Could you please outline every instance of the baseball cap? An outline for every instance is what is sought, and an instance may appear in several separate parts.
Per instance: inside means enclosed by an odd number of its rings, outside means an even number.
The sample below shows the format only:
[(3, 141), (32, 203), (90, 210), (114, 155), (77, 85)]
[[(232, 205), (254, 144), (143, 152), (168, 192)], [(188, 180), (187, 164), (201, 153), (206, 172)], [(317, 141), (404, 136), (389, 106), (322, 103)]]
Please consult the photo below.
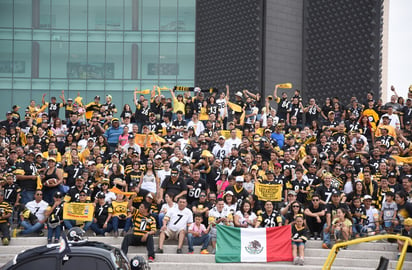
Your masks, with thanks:
[(117, 121), (118, 123), (119, 119), (117, 118), (113, 118), (111, 122), (113, 123), (113, 122)]
[(154, 158), (155, 159), (161, 159), (161, 155), (157, 154)]
[(219, 136), (219, 139), (225, 139), (225, 137), (223, 136)]
[(97, 95), (93, 98), (95, 99), (99, 99), (100, 101), (100, 97), (101, 96)]
[(105, 198), (105, 196), (104, 192), (98, 192), (96, 197), (99, 198)]
[(365, 195), (364, 198), (364, 200), (372, 200), (372, 197), (369, 195)]
[(128, 139), (134, 139), (136, 137), (132, 134), (129, 134)]
[(340, 196), (341, 192), (338, 190), (334, 190), (332, 194), (332, 196)]
[(175, 168), (174, 167), (171, 171), (171, 175), (173, 176), (177, 176), (178, 174), (178, 170)]
[(244, 182), (244, 180), (243, 176), (236, 176), (236, 182)]
[(288, 190), (288, 195), (292, 195), (297, 196), (296, 192), (292, 190), (290, 190), (289, 192)]
[(62, 196), (62, 193), (59, 191), (55, 193), (54, 196), (56, 198), (62, 198), (63, 194)]

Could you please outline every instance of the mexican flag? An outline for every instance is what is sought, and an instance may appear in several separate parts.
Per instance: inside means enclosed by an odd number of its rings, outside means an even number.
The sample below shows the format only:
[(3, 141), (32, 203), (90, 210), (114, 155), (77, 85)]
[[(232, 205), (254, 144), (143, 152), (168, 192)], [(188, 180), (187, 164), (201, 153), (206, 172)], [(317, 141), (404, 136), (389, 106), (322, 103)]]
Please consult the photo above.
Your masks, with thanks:
[(221, 225), (217, 225), (217, 243), (215, 259), (217, 263), (240, 262), (259, 262), (282, 261), (292, 261), (291, 225), (269, 228), (238, 228)]

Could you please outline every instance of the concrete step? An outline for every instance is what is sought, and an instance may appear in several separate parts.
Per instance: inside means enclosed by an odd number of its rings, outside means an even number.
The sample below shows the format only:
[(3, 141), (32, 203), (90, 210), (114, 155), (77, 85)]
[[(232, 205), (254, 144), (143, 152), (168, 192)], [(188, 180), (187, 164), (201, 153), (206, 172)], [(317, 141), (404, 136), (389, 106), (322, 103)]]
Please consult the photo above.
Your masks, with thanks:
[[(153, 270), (160, 269), (170, 270), (171, 265), (179, 267), (179, 270), (193, 270), (193, 266), (198, 266), (202, 269), (211, 270), (228, 270), (234, 267), (247, 270), (263, 270), (275, 267), (279, 269), (297, 269), (291, 262), (281, 262), (262, 264), (253, 263), (231, 264), (216, 264), (214, 255), (200, 255), (200, 246), (194, 246), (195, 254), (188, 254), (186, 242), (183, 248), (183, 254), (176, 254), (177, 245), (177, 241), (166, 241), (164, 247), (164, 254), (156, 254), (156, 262), (151, 265)], [(390, 259), (389, 269), (395, 269), (397, 261), (397, 244), (380, 241), (381, 242), (365, 243), (351, 246), (346, 250), (341, 250), (338, 255), (333, 265), (333, 269), (352, 269), (357, 270), (374, 269), (378, 266), (380, 255)], [(11, 240), (10, 246), (0, 246), (0, 266), (12, 259), (18, 252), (37, 246), (46, 244), (46, 237), (18, 237)], [(307, 242), (305, 250), (305, 264), (304, 269), (321, 269), (330, 251), (321, 248), (322, 241), (311, 240)], [(115, 237), (87, 237), (91, 241), (101, 241), (119, 248), (124, 237), (113, 238)], [(128, 258), (139, 255), (146, 257), (147, 252), (144, 246), (129, 247)], [(407, 254), (406, 260), (403, 269), (412, 269), (412, 254)], [(157, 250), (158, 242), (158, 237), (155, 237), (155, 247)], [(208, 250), (211, 251), (211, 245)]]

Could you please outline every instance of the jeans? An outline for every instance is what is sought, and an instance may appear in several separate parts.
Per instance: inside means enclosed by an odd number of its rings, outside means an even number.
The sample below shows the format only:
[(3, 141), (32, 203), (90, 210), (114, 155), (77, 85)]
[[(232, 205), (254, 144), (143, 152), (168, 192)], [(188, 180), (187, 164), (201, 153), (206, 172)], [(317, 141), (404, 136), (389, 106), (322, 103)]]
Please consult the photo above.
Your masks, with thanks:
[(107, 232), (108, 232), (112, 231), (113, 227), (111, 223), (108, 223), (105, 230), (104, 228), (103, 230), (103, 226), (101, 226), (97, 223), (92, 223), (91, 228), (96, 234), (97, 235), (103, 235)]
[(165, 217), (165, 213), (159, 213), (158, 218), (158, 223), (157, 223), (160, 229), (163, 225), (163, 218)]
[(29, 234), (41, 231), (44, 227), (44, 224), (38, 222), (33, 225), (29, 222), (25, 220), (21, 222), (21, 224), (24, 228), (25, 230), (22, 231), (21, 234)]
[(327, 234), (325, 231), (326, 226), (327, 228), (327, 223), (325, 223), (323, 227), (323, 242), (327, 244), (328, 245), (332, 244), (331, 243), (330, 238), (330, 232), (332, 228), (330, 226), (329, 231)]
[(148, 254), (148, 257), (152, 257), (155, 258), (154, 245), (153, 235), (148, 235), (146, 241), (144, 242), (141, 241), (142, 236), (138, 236), (133, 234), (129, 234), (124, 237), (124, 238), (121, 245), (121, 250), (127, 255), (129, 246), (133, 246), (146, 245), (147, 250)]
[(48, 240), (52, 240), (53, 235), (54, 233), (55, 239), (56, 240), (58, 240), (60, 237), (61, 233), (61, 229), (62, 229), (61, 225), (58, 226), (54, 228), (50, 228), (52, 227), (48, 226), (48, 234), (47, 238)]
[(122, 220), (118, 218), (120, 217), (115, 216), (111, 218), (113, 229), (114, 232), (118, 232), (119, 227), (119, 223), (121, 228), (123, 224), (123, 228), (125, 232), (129, 231), (132, 225), (132, 219), (130, 218), (126, 218), (126, 220)]
[(357, 219), (353, 218), (353, 220), (352, 231), (354, 235), (360, 234), (361, 230), (363, 225), (358, 222)]
[(43, 192), (43, 200), (47, 202), (47, 203), (52, 205), (54, 203), (54, 199), (53, 198), (55, 193), (59, 191), (59, 187), (57, 186), (58, 187), (49, 188), (45, 189), (44, 187)]
[(26, 190), (22, 190), (21, 194), (21, 198), (20, 202), (21, 204), (25, 204), (29, 202), (30, 201), (34, 200), (34, 196), (35, 192), (34, 190), (32, 191)]
[[(75, 226), (76, 225), (76, 221), (74, 220), (64, 220), (64, 225), (67, 230), (68, 230)], [(83, 228), (83, 229), (86, 233), (87, 231), (90, 227), (92, 223), (93, 222), (85, 222)]]
[(193, 252), (193, 246), (196, 245), (201, 245), (202, 243), (202, 250), (207, 249), (210, 240), (210, 236), (209, 234), (205, 234), (199, 237), (196, 237), (194, 236), (190, 233), (188, 233), (187, 236), (188, 242), (188, 246), (189, 252)]

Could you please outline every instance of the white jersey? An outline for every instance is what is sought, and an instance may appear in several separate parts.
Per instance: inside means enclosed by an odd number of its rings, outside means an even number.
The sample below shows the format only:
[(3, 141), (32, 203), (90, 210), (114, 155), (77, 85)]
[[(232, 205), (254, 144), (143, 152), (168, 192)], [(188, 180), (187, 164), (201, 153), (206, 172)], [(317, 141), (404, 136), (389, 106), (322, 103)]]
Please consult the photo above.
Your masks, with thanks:
[(192, 211), (187, 208), (182, 209), (181, 211), (177, 206), (176, 208), (172, 208), (167, 212), (165, 216), (169, 217), (169, 221), (167, 225), (168, 228), (173, 231), (180, 231), (186, 229), (189, 224), (193, 223), (193, 215)]
[(228, 139), (227, 139), (225, 143), (228, 147), (230, 150), (234, 147), (238, 148), (241, 143), (242, 143), (241, 139), (237, 138), (234, 139), (230, 138)]
[(227, 102), (225, 98), (223, 99), (218, 99), (217, 98), (216, 103), (218, 106), (219, 116), (223, 118), (225, 115), (227, 118)]
[(31, 201), (26, 204), (26, 208), (29, 209), (32, 214), (36, 215), (36, 216), (40, 222), (41, 221), (45, 219), (45, 212), (49, 205), (48, 204), (48, 203), (43, 200), (42, 200), (38, 203), (34, 200), (32, 201)]
[(212, 152), (215, 156), (217, 158), (221, 160), (225, 159), (224, 158), (229, 156), (231, 150), (226, 143), (222, 146), (221, 147), (218, 143), (213, 149)]
[(230, 211), (225, 205), (220, 213), (216, 207), (212, 208), (209, 212), (209, 222), (213, 222), (221, 218), (225, 218), (229, 215)]
[(163, 169), (158, 171), (157, 170), (157, 174), (160, 180), (160, 185), (158, 186), (162, 186), (161, 185), (165, 179), (166, 177), (171, 175), (171, 169), (170, 169), (167, 171)]

